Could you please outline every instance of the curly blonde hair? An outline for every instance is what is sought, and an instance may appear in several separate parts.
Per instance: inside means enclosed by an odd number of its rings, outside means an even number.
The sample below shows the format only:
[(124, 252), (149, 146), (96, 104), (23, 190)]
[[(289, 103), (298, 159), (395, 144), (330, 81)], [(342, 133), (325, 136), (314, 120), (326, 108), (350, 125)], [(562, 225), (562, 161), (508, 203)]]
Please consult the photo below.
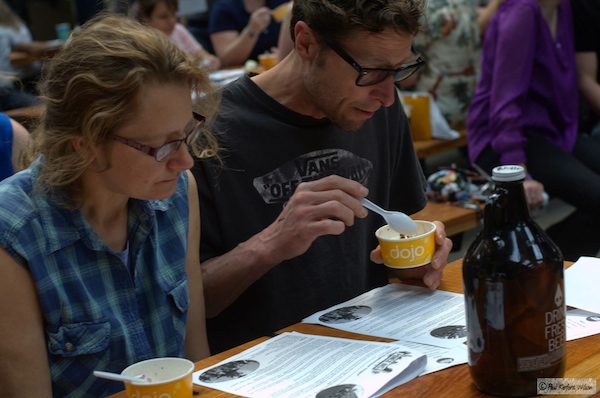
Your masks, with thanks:
[[(62, 187), (70, 190), (74, 200), (78, 179), (93, 160), (92, 149), (106, 142), (110, 134), (132, 120), (140, 104), (143, 89), (151, 84), (189, 84), (196, 97), (194, 109), (207, 117), (207, 127), (214, 118), (218, 102), (205, 69), (177, 47), (166, 35), (129, 18), (115, 15), (100, 15), (85, 24), (80, 31), (74, 33), (64, 47), (50, 62), (44, 70), (39, 88), (46, 110), (33, 134), (34, 144), (29, 161), (43, 154), (45, 159), (40, 165), (40, 181), (46, 190)], [(190, 147), (197, 157), (216, 156), (218, 150), (217, 141), (208, 128), (204, 128), (202, 137)], [(76, 138), (83, 142), (83, 148), (76, 150), (73, 145)]]

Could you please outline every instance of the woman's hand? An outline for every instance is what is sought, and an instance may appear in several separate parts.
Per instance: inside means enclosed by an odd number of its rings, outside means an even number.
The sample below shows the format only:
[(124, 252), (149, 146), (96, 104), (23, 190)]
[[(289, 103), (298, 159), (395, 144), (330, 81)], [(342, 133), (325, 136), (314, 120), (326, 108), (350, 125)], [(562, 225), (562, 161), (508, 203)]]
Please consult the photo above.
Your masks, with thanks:
[(543, 195), (544, 191), (544, 187), (542, 183), (532, 179), (533, 180), (525, 180), (523, 184), (526, 196), (527, 202), (530, 208), (538, 207), (544, 204), (544, 199)]

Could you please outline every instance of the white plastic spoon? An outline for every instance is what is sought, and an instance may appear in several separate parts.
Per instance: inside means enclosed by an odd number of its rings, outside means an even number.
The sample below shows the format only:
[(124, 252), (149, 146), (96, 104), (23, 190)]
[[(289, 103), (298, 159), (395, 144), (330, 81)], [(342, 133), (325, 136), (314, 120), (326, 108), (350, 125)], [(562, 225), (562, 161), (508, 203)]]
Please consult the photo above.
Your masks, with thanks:
[(391, 211), (385, 210), (369, 200), (365, 198), (359, 198), (364, 207), (377, 213), (382, 216), (390, 227), (395, 231), (401, 234), (410, 235), (416, 234), (417, 230), (417, 224), (407, 215), (398, 211)]
[(147, 379), (145, 375), (132, 376), (128, 376), (116, 373), (107, 372), (101, 371), (93, 371), (94, 376), (101, 378), (119, 381), (133, 383), (148, 383), (150, 380)]

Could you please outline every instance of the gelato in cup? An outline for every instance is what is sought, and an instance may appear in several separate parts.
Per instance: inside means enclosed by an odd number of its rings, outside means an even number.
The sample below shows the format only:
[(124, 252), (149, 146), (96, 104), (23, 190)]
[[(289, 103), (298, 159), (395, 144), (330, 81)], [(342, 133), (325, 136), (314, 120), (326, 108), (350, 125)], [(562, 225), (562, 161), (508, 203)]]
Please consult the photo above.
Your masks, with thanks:
[(170, 357), (163, 357), (142, 361), (131, 365), (123, 370), (121, 374), (134, 377), (144, 375), (149, 382), (142, 380), (138, 383), (132, 383), (124, 382), (128, 398), (158, 397), (157, 398), (191, 398), (193, 393), (192, 387), (193, 383), (192, 379), (192, 375), (194, 368), (194, 363), (186, 359)]
[(435, 249), (435, 238), (434, 234), (436, 227), (433, 222), (419, 220), (415, 220), (417, 227), (417, 232), (413, 235), (402, 235), (392, 229), (387, 225), (381, 227), (375, 232), (379, 242), (384, 263), (388, 267), (396, 269), (411, 268), (422, 266), (430, 263)]

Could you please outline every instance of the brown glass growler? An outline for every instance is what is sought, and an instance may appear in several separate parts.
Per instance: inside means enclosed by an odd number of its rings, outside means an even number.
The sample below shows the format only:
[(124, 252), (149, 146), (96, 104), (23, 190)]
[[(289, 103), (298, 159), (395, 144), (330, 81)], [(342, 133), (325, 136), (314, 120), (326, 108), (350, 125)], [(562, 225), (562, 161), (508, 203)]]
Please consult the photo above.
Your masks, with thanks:
[(468, 360), (471, 376), (477, 388), (487, 394), (499, 396), (528, 396), (537, 395), (537, 378), (563, 377), (566, 361), (565, 349), (566, 333), (565, 326), (564, 267), (562, 254), (537, 223), (531, 218), (525, 196), (523, 185), (525, 174), (522, 166), (499, 166), (492, 171), (496, 189), (486, 202), (483, 228), (465, 253), (463, 265), (463, 277), (467, 328)]

